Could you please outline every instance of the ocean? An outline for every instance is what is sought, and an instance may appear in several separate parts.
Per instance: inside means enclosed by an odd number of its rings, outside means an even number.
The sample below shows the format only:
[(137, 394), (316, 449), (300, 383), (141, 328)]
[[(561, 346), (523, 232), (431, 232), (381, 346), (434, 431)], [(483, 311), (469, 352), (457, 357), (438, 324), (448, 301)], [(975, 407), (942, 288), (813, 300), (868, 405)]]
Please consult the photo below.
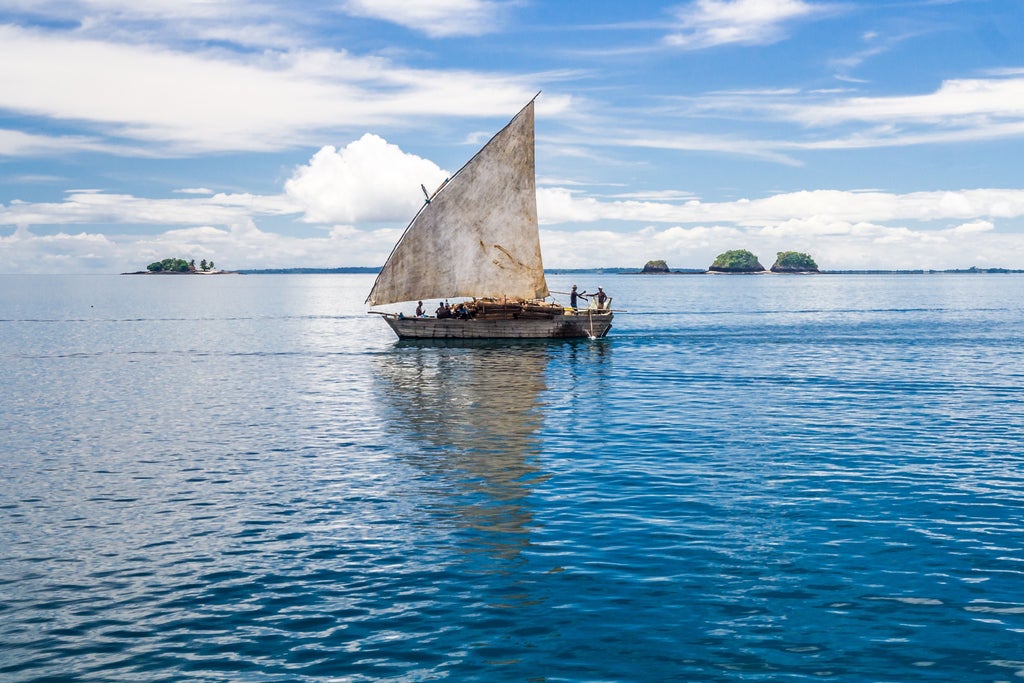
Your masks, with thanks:
[(1012, 681), (1024, 676), (1024, 275), (629, 276), (551, 275), (551, 290), (606, 288), (620, 312), (608, 337), (600, 340), (472, 343), (402, 343), (363, 305), (372, 275), (92, 276), (0, 276), (0, 681)]

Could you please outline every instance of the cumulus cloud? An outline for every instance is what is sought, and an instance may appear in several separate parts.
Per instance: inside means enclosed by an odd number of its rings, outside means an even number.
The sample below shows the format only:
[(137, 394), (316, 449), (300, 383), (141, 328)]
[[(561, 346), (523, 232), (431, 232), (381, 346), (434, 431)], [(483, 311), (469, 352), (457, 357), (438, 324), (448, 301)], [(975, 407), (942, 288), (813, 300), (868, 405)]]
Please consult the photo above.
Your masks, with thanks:
[(782, 230), (700, 225), (689, 227), (648, 228), (624, 233), (610, 230), (543, 230), (540, 237), (548, 268), (587, 268), (599, 264), (640, 268), (650, 258), (665, 259), (672, 268), (707, 268), (718, 254), (729, 249), (741, 248), (750, 250), (768, 266), (778, 252), (793, 250), (810, 253), (821, 268), (834, 270), (877, 269), (937, 269), (977, 267), (1024, 267), (1013, 255), (1024, 253), (1024, 234), (966, 230), (957, 227), (941, 230), (917, 230), (902, 226), (887, 226), (871, 223), (826, 222), (819, 227), (810, 221), (800, 230)]
[(665, 41), (669, 45), (690, 49), (698, 49), (728, 44), (761, 45), (776, 42), (784, 37), (784, 28), (787, 23), (806, 18), (822, 12), (824, 8), (801, 0), (698, 0), (675, 9), (675, 14), (679, 21), (679, 31), (666, 36)]
[[(579, 268), (601, 266), (639, 267), (651, 258), (665, 258), (673, 268), (705, 268), (718, 253), (733, 248), (750, 249), (764, 261), (772, 261), (777, 251), (796, 250), (811, 253), (821, 267), (828, 269), (1011, 267), (1023, 267), (1013, 256), (1024, 252), (1024, 234), (1000, 232), (982, 220), (937, 230), (914, 229), (901, 225), (809, 219), (779, 227), (751, 228), (732, 225), (669, 226), (624, 230), (598, 228), (579, 230), (545, 228), (540, 232), (546, 267), (553, 268)], [(233, 269), (257, 268), (366, 266), (381, 265), (403, 229), (396, 227), (365, 231), (349, 226), (335, 226), (320, 237), (296, 237), (260, 230), (251, 221), (225, 227), (205, 226), (169, 230), (153, 236), (111, 235), (85, 231), (42, 235), (21, 227), (8, 236), (0, 235), (0, 260), (6, 272), (29, 273), (93, 272), (106, 273), (142, 270), (150, 262), (169, 256), (213, 260), (221, 267)]]
[(285, 192), (303, 207), (307, 221), (319, 223), (345, 222), (350, 223), (410, 220), (424, 199), (419, 186), (425, 184), (430, 192), (441, 184), (450, 174), (428, 160), (405, 152), (376, 135), (367, 134), (341, 149), (326, 145), (308, 163), (296, 170), (285, 185)]
[[(839, 193), (815, 196), (783, 195), (763, 200), (722, 203), (685, 202), (677, 206), (647, 202), (607, 202), (594, 198), (576, 198), (564, 191), (543, 193), (541, 238), (547, 267), (638, 266), (653, 258), (665, 258), (675, 267), (704, 268), (724, 249), (747, 248), (769, 262), (779, 250), (809, 251), (824, 269), (886, 268), (1024, 267), (1017, 255), (1024, 253), (1024, 233), (998, 229), (996, 216), (1022, 216), (1021, 191), (975, 190), (962, 193), (917, 193), (906, 195), (883, 195), (858, 207), (859, 193)], [(259, 229), (244, 213), (225, 212), (223, 224), (171, 228), (154, 235), (62, 231), (51, 235), (37, 234), (23, 225), (7, 236), (0, 235), (0, 260), (6, 272), (116, 272), (140, 269), (152, 261), (169, 256), (212, 260), (227, 268), (318, 266), (323, 267), (381, 265), (404, 228), (404, 222), (375, 230), (335, 223), (319, 236), (307, 237), (284, 235)], [(20, 204), (7, 209), (52, 221), (83, 210), (78, 197), (69, 207)], [(130, 197), (97, 196), (107, 215), (116, 214), (110, 202)], [(126, 201), (126, 214), (136, 217), (142, 200)], [(265, 198), (251, 205), (270, 206), (280, 203)], [(938, 227), (920, 221), (945, 221)], [(145, 215), (163, 216), (162, 209)], [(648, 225), (637, 224), (646, 215)], [(581, 221), (593, 227), (578, 228)]]
[(225, 227), (207, 226), (168, 230), (156, 235), (109, 235), (93, 232), (62, 232), (50, 235), (36, 234), (23, 226), (7, 236), (0, 235), (0, 262), (7, 273), (111, 273), (141, 270), (154, 261), (169, 257), (213, 260), (221, 268), (233, 269), (305, 267), (334, 267), (354, 265), (380, 265), (401, 233), (401, 229), (357, 230), (348, 226), (336, 226), (320, 237), (296, 237), (260, 230), (249, 220)]
[[(430, 161), (409, 153), (375, 135), (367, 134), (342, 148), (324, 147), (293, 172), (280, 194), (216, 193), (202, 187), (179, 189), (172, 198), (155, 199), (95, 190), (72, 190), (59, 202), (12, 201), (0, 207), (0, 225), (14, 227), (13, 233), (0, 237), (0, 261), (9, 272), (63, 272), (135, 270), (166, 256), (213, 260), (228, 268), (380, 265), (408, 221), (422, 203), (421, 183), (431, 192), (450, 174)], [(1021, 220), (1024, 215), (1024, 189), (988, 188), (896, 194), (878, 191), (821, 190), (781, 193), (759, 198), (715, 202), (684, 195), (658, 193), (599, 196), (564, 187), (540, 187), (537, 204), (548, 267), (586, 267), (642, 264), (651, 257), (667, 258), (679, 267), (703, 267), (725, 248), (748, 248), (769, 261), (776, 250), (809, 251), (824, 268), (935, 268), (995, 265), (1022, 267), (1024, 263), (1008, 262), (1022, 247)], [(299, 216), (316, 226), (313, 236), (285, 235), (258, 228), (258, 222)], [(77, 231), (66, 226), (90, 226)]]
[[(896, 194), (880, 192), (822, 191), (785, 193), (759, 199), (715, 202), (606, 201), (561, 188), (542, 188), (538, 193), (538, 210), (545, 230), (541, 233), (548, 267), (591, 267), (598, 265), (641, 265), (651, 258), (665, 258), (678, 267), (704, 268), (725, 249), (746, 247), (770, 262), (778, 251), (794, 250), (810, 252), (824, 269), (889, 268), (951, 268), (977, 266), (1024, 267), (1017, 255), (1024, 244), (1024, 233), (997, 230), (996, 219), (1015, 220), (1024, 216), (1024, 189), (983, 189)], [(607, 226), (620, 222), (647, 224), (644, 228), (627, 230), (602, 228), (568, 230), (558, 227), (578, 222)]]
[(77, 234), (35, 235), (26, 228), (21, 227), (8, 236), (0, 236), (0, 259), (4, 260), (3, 268), (6, 273), (20, 273), (111, 272), (111, 266), (116, 264), (109, 257), (117, 251), (117, 244), (102, 234), (81, 232)]

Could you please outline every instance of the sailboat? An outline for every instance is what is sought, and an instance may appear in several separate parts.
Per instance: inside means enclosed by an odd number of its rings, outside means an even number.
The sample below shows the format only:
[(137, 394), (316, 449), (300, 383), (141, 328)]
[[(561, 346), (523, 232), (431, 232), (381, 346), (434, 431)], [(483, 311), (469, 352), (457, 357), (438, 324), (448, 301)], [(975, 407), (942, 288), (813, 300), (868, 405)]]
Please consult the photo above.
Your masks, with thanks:
[(537, 214), (534, 141), (534, 98), (457, 172), (430, 195), (424, 188), (426, 199), (391, 252), (365, 301), (372, 307), (403, 302), (457, 299), (464, 300), (450, 317), (440, 304), (437, 316), (416, 316), (370, 310), (383, 318), (400, 339), (479, 339), (603, 337), (610, 331), (613, 316), (609, 299), (600, 307), (591, 299), (589, 308), (577, 310), (547, 300), (550, 296), (543, 269)]

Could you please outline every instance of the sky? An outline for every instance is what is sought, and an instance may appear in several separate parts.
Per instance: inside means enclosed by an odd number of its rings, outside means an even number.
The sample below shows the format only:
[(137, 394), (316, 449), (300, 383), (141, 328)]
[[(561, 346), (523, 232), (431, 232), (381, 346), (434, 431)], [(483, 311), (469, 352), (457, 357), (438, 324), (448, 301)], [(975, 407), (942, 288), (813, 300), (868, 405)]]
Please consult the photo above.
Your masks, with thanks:
[(767, 266), (779, 251), (806, 251), (822, 269), (1024, 268), (1024, 0), (719, 0), (610, 2), (603, 0), (321, 0), (299, 3), (269, 0), (0, 0), (0, 273), (112, 273), (139, 270), (162, 258), (206, 259), (225, 269), (380, 266), (424, 199), (419, 185), (434, 189), (536, 95), (538, 208), (544, 263), (549, 268), (634, 267), (662, 258), (673, 268), (706, 268), (723, 250), (748, 248)]

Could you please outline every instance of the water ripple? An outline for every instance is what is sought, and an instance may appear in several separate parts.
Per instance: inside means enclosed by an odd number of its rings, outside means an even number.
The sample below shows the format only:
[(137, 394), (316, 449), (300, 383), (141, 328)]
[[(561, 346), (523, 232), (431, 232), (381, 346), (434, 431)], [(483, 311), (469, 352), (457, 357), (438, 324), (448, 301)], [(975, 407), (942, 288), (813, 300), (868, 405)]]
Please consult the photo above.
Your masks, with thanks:
[[(301, 681), (328, 680), (830, 680), (1007, 680), (1024, 675), (1024, 542), (1024, 353), (1023, 278), (728, 278), (616, 281), (617, 299), (637, 302), (606, 340), (501, 344), (397, 344), (379, 321), (362, 315), (367, 278), (296, 278), (242, 278), (176, 294), (152, 281), (130, 295), (114, 280), (74, 286), (44, 281), (15, 313), (0, 305), (0, 357), (7, 385), (0, 397), (5, 485), (0, 490), (0, 673), (3, 680)], [(114, 302), (93, 317), (81, 302)]]

